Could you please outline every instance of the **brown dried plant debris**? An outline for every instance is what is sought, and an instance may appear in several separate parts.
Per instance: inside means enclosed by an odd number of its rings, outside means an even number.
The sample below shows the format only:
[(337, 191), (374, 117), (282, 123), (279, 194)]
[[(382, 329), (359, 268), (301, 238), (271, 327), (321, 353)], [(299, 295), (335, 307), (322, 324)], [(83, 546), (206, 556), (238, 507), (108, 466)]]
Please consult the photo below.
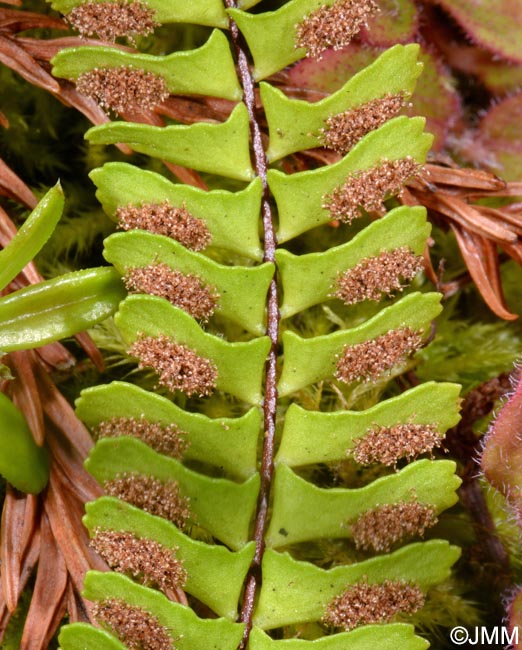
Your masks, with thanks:
[(392, 504), (384, 504), (362, 514), (352, 525), (352, 532), (355, 545), (357, 549), (370, 550), (381, 552), (388, 552), (395, 543), (408, 537), (418, 536), (423, 537), (425, 530), (438, 522), (434, 506), (422, 504), (415, 501), (409, 501)]
[(423, 267), (423, 257), (415, 255), (408, 247), (400, 247), (389, 251), (383, 251), (377, 256), (364, 259), (352, 268), (339, 275), (336, 281), (337, 289), (333, 296), (340, 299), (346, 304), (354, 304), (366, 299), (379, 302), (383, 294), (391, 295), (395, 291), (402, 291), (405, 285), (401, 283), (401, 278), (410, 282)]
[(353, 450), (353, 457), (359, 464), (366, 465), (378, 462), (388, 466), (394, 466), (400, 458), (405, 458), (409, 460), (427, 452), (431, 452), (434, 448), (442, 445), (442, 438), (435, 425), (407, 423), (390, 426), (375, 426), (365, 435), (358, 439)]
[(156, 586), (164, 593), (169, 593), (184, 585), (187, 575), (182, 563), (176, 558), (176, 549), (167, 548), (154, 540), (136, 538), (132, 533), (124, 531), (114, 531), (97, 529), (91, 542), (92, 546), (101, 556), (113, 570), (133, 577), (139, 580), (142, 584)]
[(169, 237), (178, 241), (190, 250), (197, 251), (205, 249), (211, 242), (211, 235), (204, 221), (195, 217), (189, 213), (185, 206), (177, 207), (171, 206), (167, 200), (159, 204), (150, 203), (139, 206), (128, 205), (117, 209), (116, 214), (120, 227), (125, 230), (140, 229)]
[(169, 97), (169, 91), (166, 83), (162, 76), (131, 66), (122, 66), (110, 68), (95, 68), (90, 71), (80, 74), (76, 83), (77, 90), (84, 95), (93, 99), (103, 108), (107, 110), (112, 110), (120, 114), (127, 110), (142, 109), (152, 109)]
[(127, 270), (124, 277), (124, 282), (127, 289), (134, 292), (149, 294), (162, 297), (189, 314), (196, 319), (206, 322), (212, 315), (218, 303), (219, 295), (215, 287), (206, 285), (198, 275), (192, 274), (185, 274), (178, 270), (172, 269), (166, 264), (160, 263), (141, 268), (132, 268)]
[(166, 629), (154, 615), (139, 607), (130, 605), (123, 600), (115, 599), (109, 599), (100, 603), (96, 603), (93, 608), (93, 615), (99, 623), (117, 636), (129, 650), (174, 650), (173, 640)]
[(155, 19), (154, 11), (145, 4), (136, 0), (129, 2), (123, 0), (112, 2), (86, 2), (74, 8), (67, 14), (66, 18), (70, 25), (83, 36), (97, 35), (104, 40), (113, 41), (119, 37), (126, 36), (132, 38), (137, 35), (145, 36), (150, 35), (159, 24)]
[(206, 396), (212, 393), (216, 385), (218, 374), (215, 364), (210, 360), (200, 356), (187, 346), (177, 343), (166, 335), (155, 337), (141, 336), (134, 342), (129, 350), (129, 354), (138, 358), (140, 370), (146, 367), (152, 368), (159, 376), (159, 383), (167, 388), (172, 392), (179, 390), (189, 396), (193, 395)]
[(344, 184), (334, 189), (332, 193), (324, 197), (323, 208), (328, 209), (333, 220), (337, 219), (342, 222), (350, 224), (355, 219), (361, 216), (361, 207), (368, 211), (381, 211), (383, 207), (383, 202), (386, 196), (399, 193), (406, 181), (419, 173), (421, 167), (411, 156), (401, 159), (392, 161), (384, 159), (376, 166), (366, 170), (356, 172), (348, 177)]
[(183, 528), (190, 516), (189, 499), (180, 494), (178, 483), (172, 480), (164, 481), (154, 477), (133, 473), (129, 474), (125, 473), (117, 476), (113, 479), (104, 482), (103, 489), (108, 495), (116, 497), (145, 511), (168, 520), (175, 524), (179, 528)]
[(363, 582), (350, 586), (344, 593), (334, 599), (328, 606), (322, 621), (327, 625), (348, 631), (360, 625), (365, 625), (375, 623), (389, 622), (398, 614), (411, 614), (419, 610), (424, 604), (424, 595), (418, 586), (402, 581), (385, 580), (382, 584), (370, 584)]
[(379, 11), (379, 7), (374, 0), (339, 0), (330, 6), (323, 6), (306, 16), (302, 22), (296, 25), (296, 31), (295, 48), (305, 48), (307, 56), (316, 59), (320, 59), (323, 52), (330, 47), (337, 50), (349, 44), (353, 37), (359, 32), (361, 28), (367, 25), (367, 20)]
[(402, 327), (367, 341), (351, 346), (346, 345), (338, 359), (335, 378), (342, 382), (347, 383), (357, 380), (370, 381), (374, 380), (400, 362), (408, 355), (420, 348), (422, 341), (422, 335), (408, 327)]
[(395, 116), (406, 104), (405, 93), (392, 94), (388, 93), (382, 97), (374, 99), (345, 112), (331, 116), (326, 120), (325, 127), (321, 129), (320, 136), (323, 146), (345, 156), (360, 139), (370, 132), (376, 129)]
[(185, 433), (173, 424), (165, 425), (159, 422), (150, 422), (143, 417), (139, 419), (128, 417), (115, 417), (109, 420), (100, 422), (94, 431), (97, 438), (127, 436), (139, 439), (157, 452), (177, 459), (181, 459), (189, 446)]

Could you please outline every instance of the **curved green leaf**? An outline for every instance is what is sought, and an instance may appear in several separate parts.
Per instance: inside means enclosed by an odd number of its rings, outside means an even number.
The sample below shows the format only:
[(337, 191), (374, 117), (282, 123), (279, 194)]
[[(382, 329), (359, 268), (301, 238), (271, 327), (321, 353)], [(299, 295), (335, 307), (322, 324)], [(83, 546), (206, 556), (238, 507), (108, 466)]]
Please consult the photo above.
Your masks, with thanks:
[(331, 635), (310, 641), (296, 638), (292, 639), (274, 640), (259, 628), (255, 627), (251, 631), (248, 650), (348, 650), (373, 650), (377, 648), (385, 650), (426, 650), (429, 645), (427, 641), (415, 635), (413, 626), (400, 623), (385, 625), (368, 625), (349, 632)]
[(47, 483), (49, 475), (49, 463), (46, 449), (37, 446), (24, 416), (16, 407), (6, 395), (0, 392), (0, 474), (17, 489), (21, 491), (36, 494), (43, 490)]
[(155, 477), (163, 481), (173, 480), (177, 482), (181, 495), (189, 498), (190, 503), (189, 507), (196, 523), (234, 550), (240, 549), (247, 543), (251, 521), (253, 517), (259, 488), (259, 475), (256, 474), (243, 483), (239, 484), (226, 479), (211, 478), (186, 468), (178, 461), (155, 452), (139, 440), (127, 437), (100, 439), (91, 451), (85, 464), (87, 469), (102, 486), (105, 481), (111, 480), (122, 474), (138, 474)]
[(332, 6), (337, 0), (290, 0), (277, 10), (256, 14), (250, 14), (237, 9), (227, 9), (228, 13), (237, 24), (247, 42), (254, 61), (253, 76), (256, 81), (263, 79), (304, 57), (306, 53), (305, 48), (295, 48), (296, 36), (296, 25), (302, 21), (304, 16), (319, 8)]
[(92, 537), (96, 529), (132, 532), (136, 537), (154, 540), (168, 548), (177, 548), (177, 556), (182, 562), (188, 576), (184, 589), (207, 605), (217, 614), (232, 620), (237, 619), (237, 604), (245, 576), (253, 557), (255, 544), (251, 542), (238, 552), (231, 552), (223, 546), (211, 545), (194, 540), (180, 532), (174, 525), (158, 517), (151, 515), (112, 497), (102, 497), (96, 501), (87, 505), (84, 523)]
[(9, 282), (32, 260), (48, 240), (55, 228), (62, 214), (64, 203), (63, 191), (59, 182), (55, 187), (48, 191), (31, 213), (17, 233), (6, 247), (0, 251), (0, 290), (6, 287)]
[(414, 330), (424, 329), (430, 321), (440, 313), (440, 295), (434, 293), (426, 294), (414, 293), (405, 297), (398, 302), (384, 309), (360, 326), (305, 340), (291, 331), (284, 332), (283, 339), (285, 362), (278, 388), (280, 396), (287, 395), (316, 382), (333, 376), (336, 362), (336, 355), (341, 353), (344, 345), (354, 345), (386, 333), (391, 330), (407, 325)]
[(37, 347), (75, 334), (91, 327), (114, 313), (126, 292), (117, 272), (110, 268), (99, 268), (74, 272), (14, 292), (0, 299), (0, 349), (6, 352)]
[(384, 555), (346, 566), (338, 566), (329, 570), (325, 570), (308, 563), (295, 560), (287, 553), (281, 554), (269, 549), (264, 553), (263, 567), (263, 585), (254, 616), (254, 624), (264, 629), (269, 629), (304, 622), (320, 620), (325, 612), (325, 608), (334, 597), (340, 595), (349, 585), (366, 578), (369, 583), (379, 583), (385, 580), (395, 580), (412, 581), (424, 590), (443, 581), (448, 577), (451, 567), (460, 555), (460, 549), (443, 540), (434, 540), (426, 542), (408, 545), (390, 554)]
[(266, 538), (267, 545), (275, 548), (314, 539), (352, 537), (351, 527), (347, 523), (379, 505), (412, 501), (412, 494), (420, 504), (434, 506), (437, 514), (455, 504), (459, 500), (455, 492), (462, 482), (455, 474), (456, 464), (451, 461), (432, 461), (424, 459), (410, 464), (397, 473), (382, 477), (361, 488), (353, 489), (334, 488), (328, 489), (320, 488), (301, 478), (285, 465), (279, 465), (276, 470), (273, 488), (272, 516)]
[(243, 480), (253, 475), (256, 469), (257, 444), (261, 423), (261, 413), (259, 408), (253, 407), (240, 418), (220, 418), (212, 419), (202, 414), (187, 412), (166, 398), (128, 383), (115, 381), (110, 384), (97, 386), (83, 390), (80, 397), (76, 402), (76, 412), (79, 418), (93, 429), (101, 422), (120, 417), (143, 418), (151, 422), (159, 422), (164, 425), (176, 424), (184, 434), (190, 445), (184, 454), (184, 459), (198, 461), (217, 466), (233, 476)]
[(62, 49), (52, 60), (54, 76), (77, 80), (80, 74), (91, 71), (95, 68), (110, 68), (122, 66), (130, 66), (156, 74), (164, 79), (170, 92), (174, 94), (187, 94), (208, 95), (236, 101), (241, 100), (242, 92), (238, 82), (228, 41), (221, 31), (215, 29), (206, 43), (198, 49), (173, 53), (166, 56), (156, 56), (140, 53), (132, 53), (109, 47), (100, 47), (86, 46)]
[(162, 593), (135, 583), (125, 576), (112, 573), (104, 573), (92, 571), (87, 574), (85, 581), (83, 596), (91, 601), (101, 601), (108, 599), (125, 600), (129, 605), (140, 608), (154, 615), (161, 625), (169, 630), (175, 642), (176, 650), (234, 650), (240, 642), (245, 624), (233, 623), (226, 619), (200, 619), (190, 608), (175, 602), (169, 601)]
[(254, 267), (224, 266), (200, 254), (188, 250), (176, 241), (164, 236), (138, 231), (114, 234), (105, 240), (104, 257), (117, 268), (123, 275), (128, 269), (163, 263), (186, 274), (197, 274), (209, 286), (214, 287), (219, 295), (215, 313), (225, 316), (256, 335), (262, 335), (265, 330), (265, 305), (268, 288), (274, 273), (274, 265), (269, 263)]
[(435, 425), (441, 436), (449, 429), (459, 423), (459, 400), (460, 386), (456, 384), (428, 382), (409, 390), (396, 397), (383, 401), (364, 411), (338, 411), (325, 413), (306, 410), (294, 403), (290, 405), (286, 414), (281, 443), (276, 456), (275, 463), (292, 466), (339, 461), (347, 456), (359, 438), (363, 437), (369, 430), (377, 426), (393, 426), (400, 423), (427, 424)]
[(405, 46), (397, 45), (382, 53), (378, 59), (348, 80), (339, 90), (322, 100), (314, 103), (286, 97), (280, 90), (266, 83), (260, 84), (261, 96), (269, 127), (270, 140), (267, 155), (269, 161), (274, 161), (296, 151), (322, 146), (320, 132), (329, 117), (357, 107), (371, 100), (380, 98), (387, 94), (412, 93), (415, 87), (416, 81), (422, 70), (422, 65), (417, 62), (419, 47), (416, 43)]
[(388, 122), (377, 130), (368, 134), (339, 162), (319, 169), (287, 175), (277, 170), (268, 170), (268, 183), (277, 203), (280, 224), (278, 234), (278, 241), (283, 242), (324, 223), (331, 221), (330, 211), (323, 207), (324, 196), (329, 194), (338, 186), (342, 185), (350, 174), (373, 167), (383, 159), (396, 160), (410, 156), (420, 163), (424, 162), (433, 138), (423, 132), (425, 122), (424, 118), (414, 118), (398, 117)]
[(125, 122), (113, 122), (94, 127), (87, 131), (85, 138), (93, 144), (111, 144), (124, 143), (129, 145), (133, 150), (183, 166), (247, 182), (254, 178), (254, 172), (251, 166), (249, 144), (249, 124), (247, 110), (244, 104), (238, 104), (226, 122), (217, 124), (199, 123), (191, 125), (178, 125), (161, 127)]
[(280, 312), (283, 319), (311, 306), (328, 300), (335, 289), (335, 285), (338, 274), (350, 269), (363, 260), (377, 255), (385, 250), (392, 250), (399, 247), (408, 247), (417, 255), (421, 255), (432, 226), (426, 222), (426, 210), (422, 207), (412, 207), (402, 206), (391, 211), (383, 218), (372, 223), (354, 237), (351, 241), (323, 252), (297, 256), (283, 249), (276, 251), (276, 261), (283, 288), (284, 297)]
[(96, 628), (89, 624), (85, 623), (73, 623), (62, 627), (58, 638), (60, 645), (60, 650), (126, 650), (126, 646), (106, 631)]
[[(228, 20), (221, 0), (200, 0), (196, 3), (188, 3), (184, 0), (140, 0), (140, 2), (154, 10), (155, 20), (160, 23), (192, 23), (214, 27), (228, 28)], [(85, 0), (51, 0), (52, 8), (62, 13), (67, 14), (74, 8), (82, 4)], [(97, 2), (109, 1), (118, 2), (118, 0), (93, 0)]]
[(211, 246), (225, 249), (251, 259), (261, 260), (263, 255), (260, 245), (258, 224), (261, 204), (262, 186), (260, 178), (256, 178), (244, 190), (234, 193), (222, 190), (205, 191), (182, 184), (174, 184), (164, 177), (156, 173), (140, 169), (126, 163), (107, 163), (102, 167), (91, 171), (90, 177), (98, 188), (96, 195), (108, 215), (113, 219), (117, 208), (131, 204), (156, 203), (167, 201), (174, 207), (180, 207), (184, 205), (193, 216), (204, 220), (212, 236)]
[(264, 365), (270, 346), (269, 337), (263, 337), (247, 342), (230, 343), (218, 337), (205, 333), (193, 318), (164, 300), (153, 296), (136, 295), (128, 297), (122, 304), (115, 318), (116, 322), (125, 340), (130, 344), (136, 340), (140, 334), (151, 336), (167, 335), (180, 344), (186, 345), (205, 358), (210, 359), (216, 364), (218, 372), (216, 387), (252, 404), (259, 404), (262, 398), (261, 384)]

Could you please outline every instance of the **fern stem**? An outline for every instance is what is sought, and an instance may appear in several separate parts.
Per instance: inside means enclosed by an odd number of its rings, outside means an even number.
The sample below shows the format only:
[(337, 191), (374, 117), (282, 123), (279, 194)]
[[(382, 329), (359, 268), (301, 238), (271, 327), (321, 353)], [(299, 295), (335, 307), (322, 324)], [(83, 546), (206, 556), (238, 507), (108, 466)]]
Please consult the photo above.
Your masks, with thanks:
[[(277, 360), (277, 351), (279, 335), (279, 301), (276, 275), (274, 275), (269, 287), (267, 303), (267, 333), (271, 342), (271, 348), (266, 362), (264, 394), (264, 433), (261, 472), (261, 482), (256, 517), (254, 537), (256, 548), (254, 558), (246, 579), (240, 620), (245, 623), (245, 632), (240, 646), (241, 650), (246, 647), (252, 626), (252, 619), (257, 591), (261, 581), (261, 566), (265, 545), (264, 538), (267, 524), (269, 500), (274, 467), (274, 449), (277, 403), (277, 384), (276, 380)], [(260, 126), (257, 117), (255, 103), (254, 82), (249, 68), (246, 47), (236, 23), (230, 19), (230, 30), (237, 58), (238, 73), (244, 96), (243, 100), (248, 110), (252, 142), (255, 172), (261, 179), (263, 188), (262, 207), (262, 215), (264, 238), (264, 262), (275, 262), (276, 240), (267, 177), (267, 161), (262, 142)], [(233, 0), (225, 0), (226, 8), (237, 8), (237, 3)]]

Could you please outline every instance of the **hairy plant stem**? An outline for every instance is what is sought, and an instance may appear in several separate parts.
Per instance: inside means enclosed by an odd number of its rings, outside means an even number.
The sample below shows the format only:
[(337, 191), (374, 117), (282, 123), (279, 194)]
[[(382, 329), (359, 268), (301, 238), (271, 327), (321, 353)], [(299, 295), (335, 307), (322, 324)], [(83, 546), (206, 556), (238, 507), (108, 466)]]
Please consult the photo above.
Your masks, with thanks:
[[(264, 415), (264, 433), (261, 472), (261, 482), (257, 508), (254, 537), (256, 546), (254, 558), (246, 579), (240, 620), (245, 623), (245, 632), (240, 646), (241, 650), (246, 647), (251, 629), (254, 606), (257, 592), (261, 582), (261, 565), (265, 546), (264, 537), (267, 524), (269, 500), (274, 467), (274, 449), (277, 403), (277, 351), (279, 335), (279, 316), (277, 278), (275, 273), (269, 287), (267, 302), (267, 328), (266, 332), (270, 339), (271, 345), (265, 368)], [(255, 173), (261, 178), (263, 188), (262, 205), (262, 215), (264, 238), (264, 261), (275, 263), (276, 240), (267, 177), (267, 162), (261, 136), (261, 131), (256, 113), (254, 87), (254, 81), (250, 72), (245, 44), (235, 22), (230, 19), (230, 31), (236, 54), (238, 72), (244, 95), (243, 99), (248, 111), (253, 151)], [(225, 0), (226, 8), (235, 8), (238, 4), (233, 0)]]

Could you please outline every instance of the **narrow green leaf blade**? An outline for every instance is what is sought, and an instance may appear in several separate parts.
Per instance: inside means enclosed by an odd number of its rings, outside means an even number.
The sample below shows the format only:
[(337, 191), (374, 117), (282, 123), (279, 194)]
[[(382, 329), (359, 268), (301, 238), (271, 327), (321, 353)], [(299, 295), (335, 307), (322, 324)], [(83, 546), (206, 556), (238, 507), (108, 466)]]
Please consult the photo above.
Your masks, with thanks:
[(223, 618), (215, 619), (201, 619), (188, 607), (168, 600), (162, 593), (135, 583), (125, 576), (113, 573), (105, 573), (90, 571), (85, 579), (83, 596), (89, 600), (101, 602), (107, 599), (123, 600), (131, 606), (140, 608), (152, 614), (162, 626), (168, 629), (173, 638), (176, 650), (234, 650), (241, 640), (245, 624), (235, 623)]
[(55, 187), (48, 191), (31, 213), (17, 233), (6, 247), (0, 251), (0, 290), (6, 287), (9, 282), (32, 260), (48, 240), (55, 228), (62, 214), (64, 203), (63, 192), (59, 183)]
[(393, 95), (403, 92), (409, 95), (413, 92), (418, 77), (422, 70), (422, 65), (417, 62), (419, 47), (416, 43), (404, 46), (397, 45), (382, 53), (378, 59), (350, 79), (336, 92), (322, 100), (314, 103), (288, 98), (278, 89), (266, 83), (261, 83), (261, 95), (269, 127), (270, 141), (267, 153), (268, 160), (272, 162), (297, 151), (321, 146), (320, 133), (328, 117), (353, 109), (371, 100), (380, 98), (388, 93)]
[(18, 490), (34, 494), (39, 493), (47, 484), (49, 473), (49, 466), (47, 450), (37, 446), (32, 435), (24, 416), (16, 407), (6, 395), (0, 392), (0, 474)]
[(283, 249), (276, 251), (276, 260), (283, 287), (283, 303), (281, 307), (281, 318), (286, 318), (313, 305), (327, 301), (335, 291), (335, 285), (338, 274), (350, 269), (363, 260), (400, 247), (407, 247), (417, 255), (422, 254), (431, 227), (426, 220), (426, 210), (422, 207), (413, 207), (402, 206), (391, 211), (383, 218), (372, 223), (346, 243), (323, 252), (297, 256)]
[[(200, 0), (196, 3), (188, 3), (184, 0), (140, 0), (140, 2), (154, 11), (154, 18), (159, 23), (192, 23), (213, 27), (228, 28), (228, 20), (221, 0)], [(52, 0), (51, 5), (54, 10), (67, 14), (74, 8), (82, 4), (85, 0)], [(107, 0), (116, 2), (119, 0)]]
[(173, 480), (177, 482), (182, 496), (190, 498), (189, 508), (196, 524), (205, 529), (212, 535), (234, 550), (240, 550), (248, 541), (250, 524), (254, 514), (259, 488), (259, 475), (255, 474), (246, 481), (240, 484), (226, 479), (212, 478), (186, 468), (178, 461), (155, 452), (139, 440), (127, 437), (100, 439), (91, 451), (85, 465), (90, 474), (101, 484), (124, 474), (138, 474), (154, 477), (163, 481)]
[(260, 246), (258, 225), (260, 212), (262, 189), (261, 179), (257, 178), (242, 191), (234, 193), (222, 190), (205, 191), (185, 185), (173, 183), (159, 174), (132, 166), (126, 163), (107, 163), (102, 167), (91, 171), (90, 177), (97, 187), (97, 197), (107, 214), (114, 219), (118, 207), (148, 203), (161, 204), (164, 200), (174, 207), (186, 206), (187, 210), (194, 216), (205, 221), (212, 237), (211, 246), (225, 249), (246, 257), (258, 260), (262, 260), (262, 251)]
[(243, 480), (255, 474), (257, 445), (261, 424), (261, 410), (255, 406), (238, 418), (220, 418), (212, 419), (202, 414), (187, 412), (166, 398), (128, 383), (116, 381), (109, 384), (97, 386), (84, 390), (76, 402), (76, 413), (81, 420), (94, 429), (103, 421), (107, 421), (113, 418), (127, 417), (139, 419), (144, 418), (150, 422), (158, 422), (164, 425), (175, 424), (186, 436), (189, 446), (184, 455), (184, 459), (202, 462), (216, 466), (233, 477)]
[(263, 629), (270, 629), (287, 625), (320, 620), (324, 614), (326, 607), (334, 597), (342, 594), (349, 585), (365, 579), (370, 583), (379, 583), (385, 580), (401, 580), (413, 582), (424, 590), (447, 579), (451, 568), (460, 555), (460, 549), (442, 540), (434, 540), (426, 542), (408, 545), (392, 553), (346, 566), (338, 566), (328, 570), (324, 570), (309, 563), (295, 560), (287, 553), (281, 554), (269, 549), (265, 553), (263, 563), (263, 584), (254, 617), (254, 624)]
[(265, 305), (268, 288), (274, 273), (274, 264), (266, 263), (255, 267), (225, 266), (214, 261), (203, 255), (188, 250), (176, 241), (164, 236), (140, 231), (113, 234), (104, 241), (104, 257), (123, 274), (131, 268), (141, 268), (154, 264), (166, 264), (174, 270), (178, 270), (185, 274), (194, 274), (200, 277), (207, 286), (215, 288), (219, 296), (216, 307), (216, 314), (220, 314), (237, 323), (250, 332), (259, 336), (265, 332)]
[(61, 628), (58, 640), (60, 644), (60, 650), (126, 650), (126, 646), (106, 631), (94, 627), (86, 623), (72, 623)]
[(229, 45), (225, 36), (220, 30), (214, 30), (206, 43), (198, 49), (177, 52), (164, 56), (157, 56), (140, 53), (132, 53), (109, 47), (86, 46), (62, 49), (52, 60), (53, 68), (52, 72), (55, 76), (70, 79), (77, 79), (81, 74), (91, 71), (95, 68), (112, 68), (122, 66), (129, 66), (156, 74), (164, 79), (170, 92), (174, 94), (186, 94), (207, 95), (237, 101), (241, 99), (242, 93), (237, 77)]
[(67, 274), (14, 292), (0, 299), (0, 348), (5, 352), (33, 348), (70, 336), (87, 329), (114, 313), (126, 292), (117, 272), (110, 268), (94, 268)]
[(310, 641), (296, 638), (292, 639), (274, 640), (259, 628), (254, 626), (251, 633), (248, 646), (248, 650), (348, 650), (373, 650), (377, 648), (381, 650), (426, 650), (430, 644), (424, 639), (415, 635), (413, 626), (401, 623), (385, 625), (369, 625), (344, 633), (330, 635)]
[[(411, 501), (414, 493), (416, 502), (429, 506), (434, 506), (436, 515), (453, 505), (459, 500), (455, 492), (462, 482), (455, 474), (456, 464), (451, 461), (432, 461), (424, 459), (410, 464), (397, 473), (382, 477), (361, 488), (353, 489), (334, 488), (328, 489), (320, 488), (301, 478), (285, 465), (278, 465), (273, 486), (273, 511), (266, 540), (268, 546), (274, 548), (311, 540), (329, 538), (352, 538), (351, 527), (347, 524), (366, 512), (384, 504), (395, 504)], [(310, 512), (316, 513), (310, 518)]]
[(251, 165), (249, 145), (249, 124), (247, 110), (244, 104), (238, 104), (226, 122), (218, 124), (199, 123), (191, 125), (178, 125), (161, 127), (123, 122), (113, 122), (89, 129), (84, 137), (93, 144), (111, 144), (124, 143), (129, 145), (133, 150), (180, 165), (201, 171), (219, 175), (238, 180), (248, 182), (254, 178), (254, 172)]
[(237, 619), (237, 606), (244, 579), (253, 557), (255, 544), (252, 542), (238, 552), (231, 552), (223, 546), (213, 545), (194, 540), (180, 532), (174, 525), (161, 518), (151, 515), (112, 497), (102, 497), (96, 501), (87, 505), (84, 523), (92, 537), (96, 529), (131, 532), (139, 538), (154, 540), (168, 548), (177, 548), (177, 556), (182, 562), (188, 576), (184, 589), (204, 603), (220, 616), (233, 620)]
[(289, 330), (283, 334), (283, 340), (285, 355), (285, 362), (278, 388), (280, 396), (287, 395), (313, 383), (333, 376), (335, 370), (336, 356), (341, 353), (344, 345), (354, 345), (387, 333), (389, 331), (406, 325), (414, 330), (423, 330), (441, 311), (439, 294), (432, 293), (428, 294), (412, 293), (402, 299), (398, 302), (382, 310), (372, 318), (360, 326), (305, 340)]
[(424, 163), (432, 141), (432, 136), (422, 132), (426, 121), (422, 118), (398, 117), (388, 122), (378, 129), (368, 134), (339, 162), (319, 169), (287, 175), (277, 170), (268, 170), (268, 183), (277, 203), (280, 223), (278, 234), (278, 241), (283, 242), (324, 223), (331, 221), (330, 211), (323, 207), (324, 197), (343, 184), (349, 175), (360, 170), (366, 170), (378, 165), (382, 159), (397, 160), (410, 156), (420, 163)]
[(396, 397), (383, 401), (364, 411), (340, 411), (325, 413), (306, 410), (296, 404), (291, 404), (286, 414), (281, 443), (276, 456), (276, 464), (283, 463), (289, 466), (295, 466), (339, 461), (348, 456), (358, 440), (376, 426), (392, 426), (405, 423), (435, 425), (441, 436), (460, 421), (459, 400), (460, 386), (456, 384), (428, 382), (411, 389)]
[(263, 337), (247, 342), (230, 343), (220, 338), (204, 332), (192, 317), (164, 300), (153, 296), (136, 295), (128, 297), (122, 304), (115, 320), (125, 340), (130, 344), (136, 340), (141, 333), (147, 336), (155, 336), (166, 335), (173, 338), (177, 343), (188, 346), (198, 354), (215, 362), (218, 372), (216, 388), (227, 392), (251, 404), (259, 404), (262, 398), (261, 387), (263, 369), (270, 345), (269, 337)]

